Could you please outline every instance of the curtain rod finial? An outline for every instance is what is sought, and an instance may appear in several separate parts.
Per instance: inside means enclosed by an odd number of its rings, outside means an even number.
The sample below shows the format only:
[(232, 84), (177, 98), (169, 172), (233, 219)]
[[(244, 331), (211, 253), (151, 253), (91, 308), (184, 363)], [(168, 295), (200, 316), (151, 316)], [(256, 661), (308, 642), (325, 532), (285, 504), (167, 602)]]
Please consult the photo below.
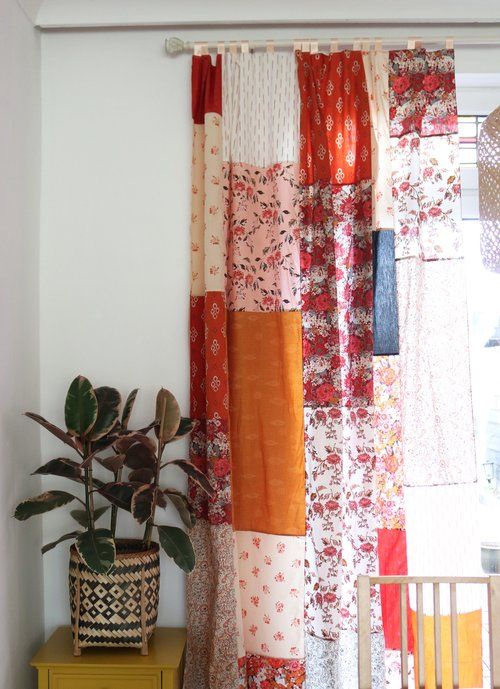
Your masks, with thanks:
[(170, 37), (165, 40), (165, 48), (167, 53), (172, 54), (178, 53), (183, 51), (185, 47), (185, 44), (183, 40), (177, 37)]

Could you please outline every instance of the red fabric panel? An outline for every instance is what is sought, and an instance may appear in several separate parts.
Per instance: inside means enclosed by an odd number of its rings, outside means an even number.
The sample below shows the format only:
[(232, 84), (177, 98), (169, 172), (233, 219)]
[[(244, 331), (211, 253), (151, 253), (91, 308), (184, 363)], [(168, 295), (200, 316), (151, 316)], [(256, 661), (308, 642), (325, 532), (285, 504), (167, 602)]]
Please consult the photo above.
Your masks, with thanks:
[(311, 54), (298, 51), (297, 56), (298, 76), (301, 100), (300, 145), (300, 183), (309, 184), (319, 181), (341, 184), (350, 184), (371, 178), (371, 139), (368, 95), (361, 51), (347, 51), (329, 54)]
[[(378, 529), (378, 538), (379, 571), (381, 576), (391, 575), (398, 576), (403, 576), (408, 574), (406, 540), (406, 534), (405, 530), (387, 529)], [(386, 648), (399, 650), (401, 642), (400, 625), (400, 609), (399, 586), (381, 586), (382, 617)], [(408, 617), (408, 651), (413, 652), (413, 637), (411, 625), (409, 602), (407, 597)]]
[(202, 55), (192, 57), (192, 115), (194, 124), (203, 124), (204, 120), (205, 114), (210, 112), (222, 115), (222, 55), (217, 55), (215, 66), (212, 64), (210, 55)]
[(190, 302), (190, 388), (190, 417), (199, 420), (206, 418), (205, 372), (206, 367), (205, 346), (205, 325), (204, 320), (205, 302), (205, 298), (201, 296), (196, 297), (192, 296)]

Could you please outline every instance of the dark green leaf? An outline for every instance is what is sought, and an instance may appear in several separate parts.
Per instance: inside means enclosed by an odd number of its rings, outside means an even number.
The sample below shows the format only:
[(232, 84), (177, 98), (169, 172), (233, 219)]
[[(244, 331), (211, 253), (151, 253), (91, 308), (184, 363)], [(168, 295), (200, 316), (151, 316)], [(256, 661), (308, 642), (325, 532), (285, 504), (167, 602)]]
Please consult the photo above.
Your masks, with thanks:
[(96, 421), (98, 412), (98, 405), (95, 393), (89, 380), (82, 376), (77, 376), (71, 384), (67, 394), (65, 405), (65, 420), (67, 428), (69, 434), (81, 437), (89, 434), (93, 427)]
[[(89, 526), (86, 510), (82, 509), (77, 510), (72, 510), (70, 513), (73, 518), (79, 525), (87, 529)], [(109, 508), (109, 506), (105, 506), (98, 508), (94, 509), (94, 521), (97, 521)]]
[(173, 465), (171, 464), (178, 466), (192, 479), (211, 497), (215, 494), (215, 490), (204, 473), (193, 464), (186, 460), (174, 460), (166, 466)]
[(182, 417), (179, 426), (173, 438), (168, 442), (173, 442), (182, 438), (190, 434), (196, 426), (197, 422), (198, 421)]
[(52, 460), (51, 460), (36, 470), (33, 474), (48, 475), (53, 475), (68, 478), (77, 481), (82, 481), (82, 472), (80, 464), (72, 460), (65, 458), (57, 458)]
[(161, 388), (157, 395), (156, 404), (156, 412), (155, 419), (158, 425), (157, 429), (160, 440), (164, 443), (169, 442), (175, 435), (180, 425), (181, 417), (179, 406), (175, 397), (171, 392), (163, 388)]
[(98, 414), (90, 436), (91, 440), (95, 441), (100, 439), (107, 435), (115, 426), (118, 421), (119, 415), (119, 409), (121, 402), (121, 397), (119, 392), (114, 388), (103, 386), (95, 389), (95, 395), (97, 399), (98, 407)]
[(193, 571), (195, 564), (195, 556), (192, 544), (187, 534), (179, 528), (170, 526), (157, 526), (160, 543), (165, 551), (184, 572), (189, 573)]
[(43, 546), (41, 550), (42, 554), (44, 554), (49, 551), (55, 547), (60, 543), (64, 541), (77, 538), (82, 532), (78, 531), (73, 531), (62, 536), (55, 541), (47, 544)]
[(132, 509), (132, 514), (137, 521), (141, 524), (143, 524), (151, 518), (153, 511), (155, 488), (149, 485), (150, 484), (142, 486), (135, 491), (133, 496), (131, 505)]
[(79, 535), (76, 541), (76, 546), (80, 556), (91, 570), (97, 573), (107, 574), (114, 564), (116, 553), (114, 540), (111, 531), (107, 529), (96, 529), (86, 531)]
[(123, 466), (125, 459), (125, 454), (118, 454), (116, 455), (112, 455), (106, 458), (96, 458), (99, 463), (105, 468), (113, 473), (117, 473)]
[(121, 421), (123, 429), (126, 430), (128, 427), (128, 425), (136, 397), (138, 393), (138, 389), (133, 389), (128, 396), (123, 409), (122, 417)]
[(128, 468), (133, 469), (149, 468), (154, 470), (156, 466), (156, 458), (155, 454), (151, 449), (151, 448), (141, 443), (136, 443), (128, 448), (125, 453), (125, 464)]
[(69, 434), (64, 431), (37, 414), (29, 412), (25, 412), (25, 416), (35, 421), (55, 436), (60, 440), (68, 445), (74, 449), (76, 449), (75, 443), (73, 439)]
[(189, 529), (195, 525), (196, 519), (193, 510), (186, 497), (181, 492), (171, 488), (166, 488), (163, 492), (176, 508), (185, 526)]
[(69, 503), (76, 499), (75, 496), (63, 491), (54, 491), (45, 492), (35, 497), (26, 500), (20, 503), (16, 508), (14, 515), (16, 519), (23, 521), (33, 516), (51, 511), (56, 508)]
[(130, 482), (136, 482), (144, 484), (149, 484), (154, 480), (155, 476), (155, 472), (151, 469), (147, 468), (137, 469), (130, 472), (128, 478)]
[(109, 482), (99, 488), (98, 492), (110, 502), (120, 508), (130, 512), (131, 510), (131, 503), (133, 494), (138, 487), (137, 484), (126, 482)]

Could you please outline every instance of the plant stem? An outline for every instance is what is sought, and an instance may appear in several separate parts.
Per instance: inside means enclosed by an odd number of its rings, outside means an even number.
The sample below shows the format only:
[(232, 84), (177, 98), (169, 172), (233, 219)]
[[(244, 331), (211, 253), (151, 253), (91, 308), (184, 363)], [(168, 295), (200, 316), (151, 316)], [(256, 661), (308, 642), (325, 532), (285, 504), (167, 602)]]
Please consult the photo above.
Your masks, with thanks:
[[(85, 498), (87, 517), (89, 526), (89, 530), (94, 530), (94, 507), (93, 484), (93, 476), (92, 463), (85, 470)], [(84, 459), (90, 454), (90, 447), (85, 440), (83, 443), (84, 453)]]
[[(158, 489), (161, 467), (161, 461), (164, 448), (164, 444), (162, 440), (166, 407), (166, 399), (163, 400), (161, 415), (161, 420), (160, 427), (158, 432), (157, 449), (156, 474), (154, 482), (154, 488)], [(143, 539), (145, 542), (147, 548), (149, 549), (151, 544), (152, 531), (154, 523), (156, 507), (156, 489), (153, 498), (152, 513), (150, 519), (147, 521)]]
[[(118, 508), (116, 505), (112, 505), (111, 510), (111, 520), (110, 529), (114, 538), (115, 538), (117, 525)], [(115, 482), (120, 482), (122, 478), (122, 467), (114, 475)]]

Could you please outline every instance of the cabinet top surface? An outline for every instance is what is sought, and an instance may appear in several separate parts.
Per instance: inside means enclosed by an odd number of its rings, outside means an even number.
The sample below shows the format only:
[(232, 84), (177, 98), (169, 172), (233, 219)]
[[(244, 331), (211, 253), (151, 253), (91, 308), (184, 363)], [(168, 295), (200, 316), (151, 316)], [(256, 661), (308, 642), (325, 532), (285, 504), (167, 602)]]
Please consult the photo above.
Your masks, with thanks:
[(139, 648), (82, 648), (82, 654), (78, 657), (73, 656), (73, 641), (70, 627), (60, 627), (53, 634), (32, 659), (31, 665), (35, 667), (52, 666), (113, 666), (141, 668), (139, 667), (176, 668), (180, 666), (186, 640), (186, 630), (181, 628), (157, 628), (149, 643), (149, 656), (141, 656)]

